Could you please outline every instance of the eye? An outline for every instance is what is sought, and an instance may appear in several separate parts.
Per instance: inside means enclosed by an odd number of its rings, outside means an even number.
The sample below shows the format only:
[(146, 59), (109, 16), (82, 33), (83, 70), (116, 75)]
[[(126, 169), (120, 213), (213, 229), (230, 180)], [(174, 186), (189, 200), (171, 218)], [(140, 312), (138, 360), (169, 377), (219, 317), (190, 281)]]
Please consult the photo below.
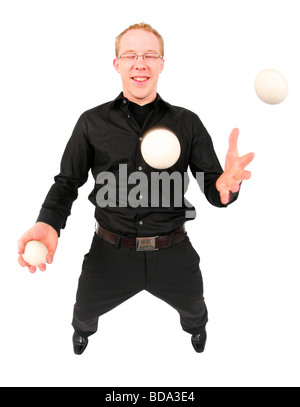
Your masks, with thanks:
[(144, 57), (145, 60), (148, 61), (153, 61), (158, 59), (161, 57), (157, 54), (145, 54)]
[(120, 57), (123, 59), (128, 61), (132, 61), (136, 59), (136, 55), (132, 53), (133, 54), (127, 53), (129, 54), (124, 54)]

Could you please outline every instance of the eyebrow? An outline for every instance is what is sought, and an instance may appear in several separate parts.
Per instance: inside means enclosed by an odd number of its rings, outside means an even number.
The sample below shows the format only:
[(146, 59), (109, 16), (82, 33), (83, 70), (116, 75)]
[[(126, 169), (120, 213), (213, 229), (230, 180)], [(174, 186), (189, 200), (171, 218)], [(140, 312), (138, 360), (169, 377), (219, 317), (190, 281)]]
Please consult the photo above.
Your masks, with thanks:
[[(160, 52), (156, 50), (148, 50), (143, 53), (156, 53), (160, 54)], [(136, 54), (138, 53), (134, 50), (127, 50), (123, 52), (123, 54), (126, 53), (131, 53), (131, 52)]]

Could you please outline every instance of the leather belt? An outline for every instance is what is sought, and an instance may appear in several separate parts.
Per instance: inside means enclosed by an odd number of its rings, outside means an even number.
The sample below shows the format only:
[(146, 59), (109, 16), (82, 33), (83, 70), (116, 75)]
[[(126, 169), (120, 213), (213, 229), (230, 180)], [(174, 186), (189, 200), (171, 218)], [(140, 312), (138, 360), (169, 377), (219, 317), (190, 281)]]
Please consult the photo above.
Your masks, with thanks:
[(134, 248), (138, 251), (152, 251), (170, 247), (174, 244), (176, 244), (183, 240), (186, 236), (185, 227), (183, 226), (169, 235), (161, 235), (150, 237), (139, 237), (133, 238), (119, 235), (109, 231), (105, 229), (97, 223), (96, 226), (96, 233), (99, 237), (107, 242), (123, 247), (130, 248)]

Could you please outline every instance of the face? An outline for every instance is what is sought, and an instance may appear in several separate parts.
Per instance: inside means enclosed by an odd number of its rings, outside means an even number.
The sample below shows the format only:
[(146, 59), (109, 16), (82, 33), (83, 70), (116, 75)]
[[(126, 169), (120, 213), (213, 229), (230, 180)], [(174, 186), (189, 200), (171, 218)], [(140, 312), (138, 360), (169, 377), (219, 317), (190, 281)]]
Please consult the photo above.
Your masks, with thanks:
[[(121, 59), (114, 59), (114, 66), (118, 73), (120, 73), (123, 87), (123, 95), (131, 101), (138, 104), (143, 105), (150, 103), (155, 100), (157, 91), (157, 86), (159, 75), (163, 70), (164, 64), (164, 60), (160, 58), (150, 62), (145, 62), (141, 56), (137, 60), (128, 62)], [(160, 48), (158, 39), (153, 33), (142, 30), (130, 30), (121, 38), (119, 50), (119, 56), (127, 52), (133, 52), (140, 55), (150, 52), (158, 53), (160, 56)]]

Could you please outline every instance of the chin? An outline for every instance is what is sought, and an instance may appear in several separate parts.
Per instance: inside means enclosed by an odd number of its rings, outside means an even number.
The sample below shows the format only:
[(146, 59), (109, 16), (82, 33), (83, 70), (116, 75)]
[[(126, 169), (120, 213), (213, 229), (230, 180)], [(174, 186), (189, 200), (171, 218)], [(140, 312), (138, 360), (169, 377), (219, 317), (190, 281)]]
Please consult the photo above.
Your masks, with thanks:
[(156, 91), (154, 92), (153, 90), (147, 89), (135, 89), (131, 92), (134, 97), (138, 99), (146, 99), (151, 98), (151, 95), (155, 93), (156, 95)]

